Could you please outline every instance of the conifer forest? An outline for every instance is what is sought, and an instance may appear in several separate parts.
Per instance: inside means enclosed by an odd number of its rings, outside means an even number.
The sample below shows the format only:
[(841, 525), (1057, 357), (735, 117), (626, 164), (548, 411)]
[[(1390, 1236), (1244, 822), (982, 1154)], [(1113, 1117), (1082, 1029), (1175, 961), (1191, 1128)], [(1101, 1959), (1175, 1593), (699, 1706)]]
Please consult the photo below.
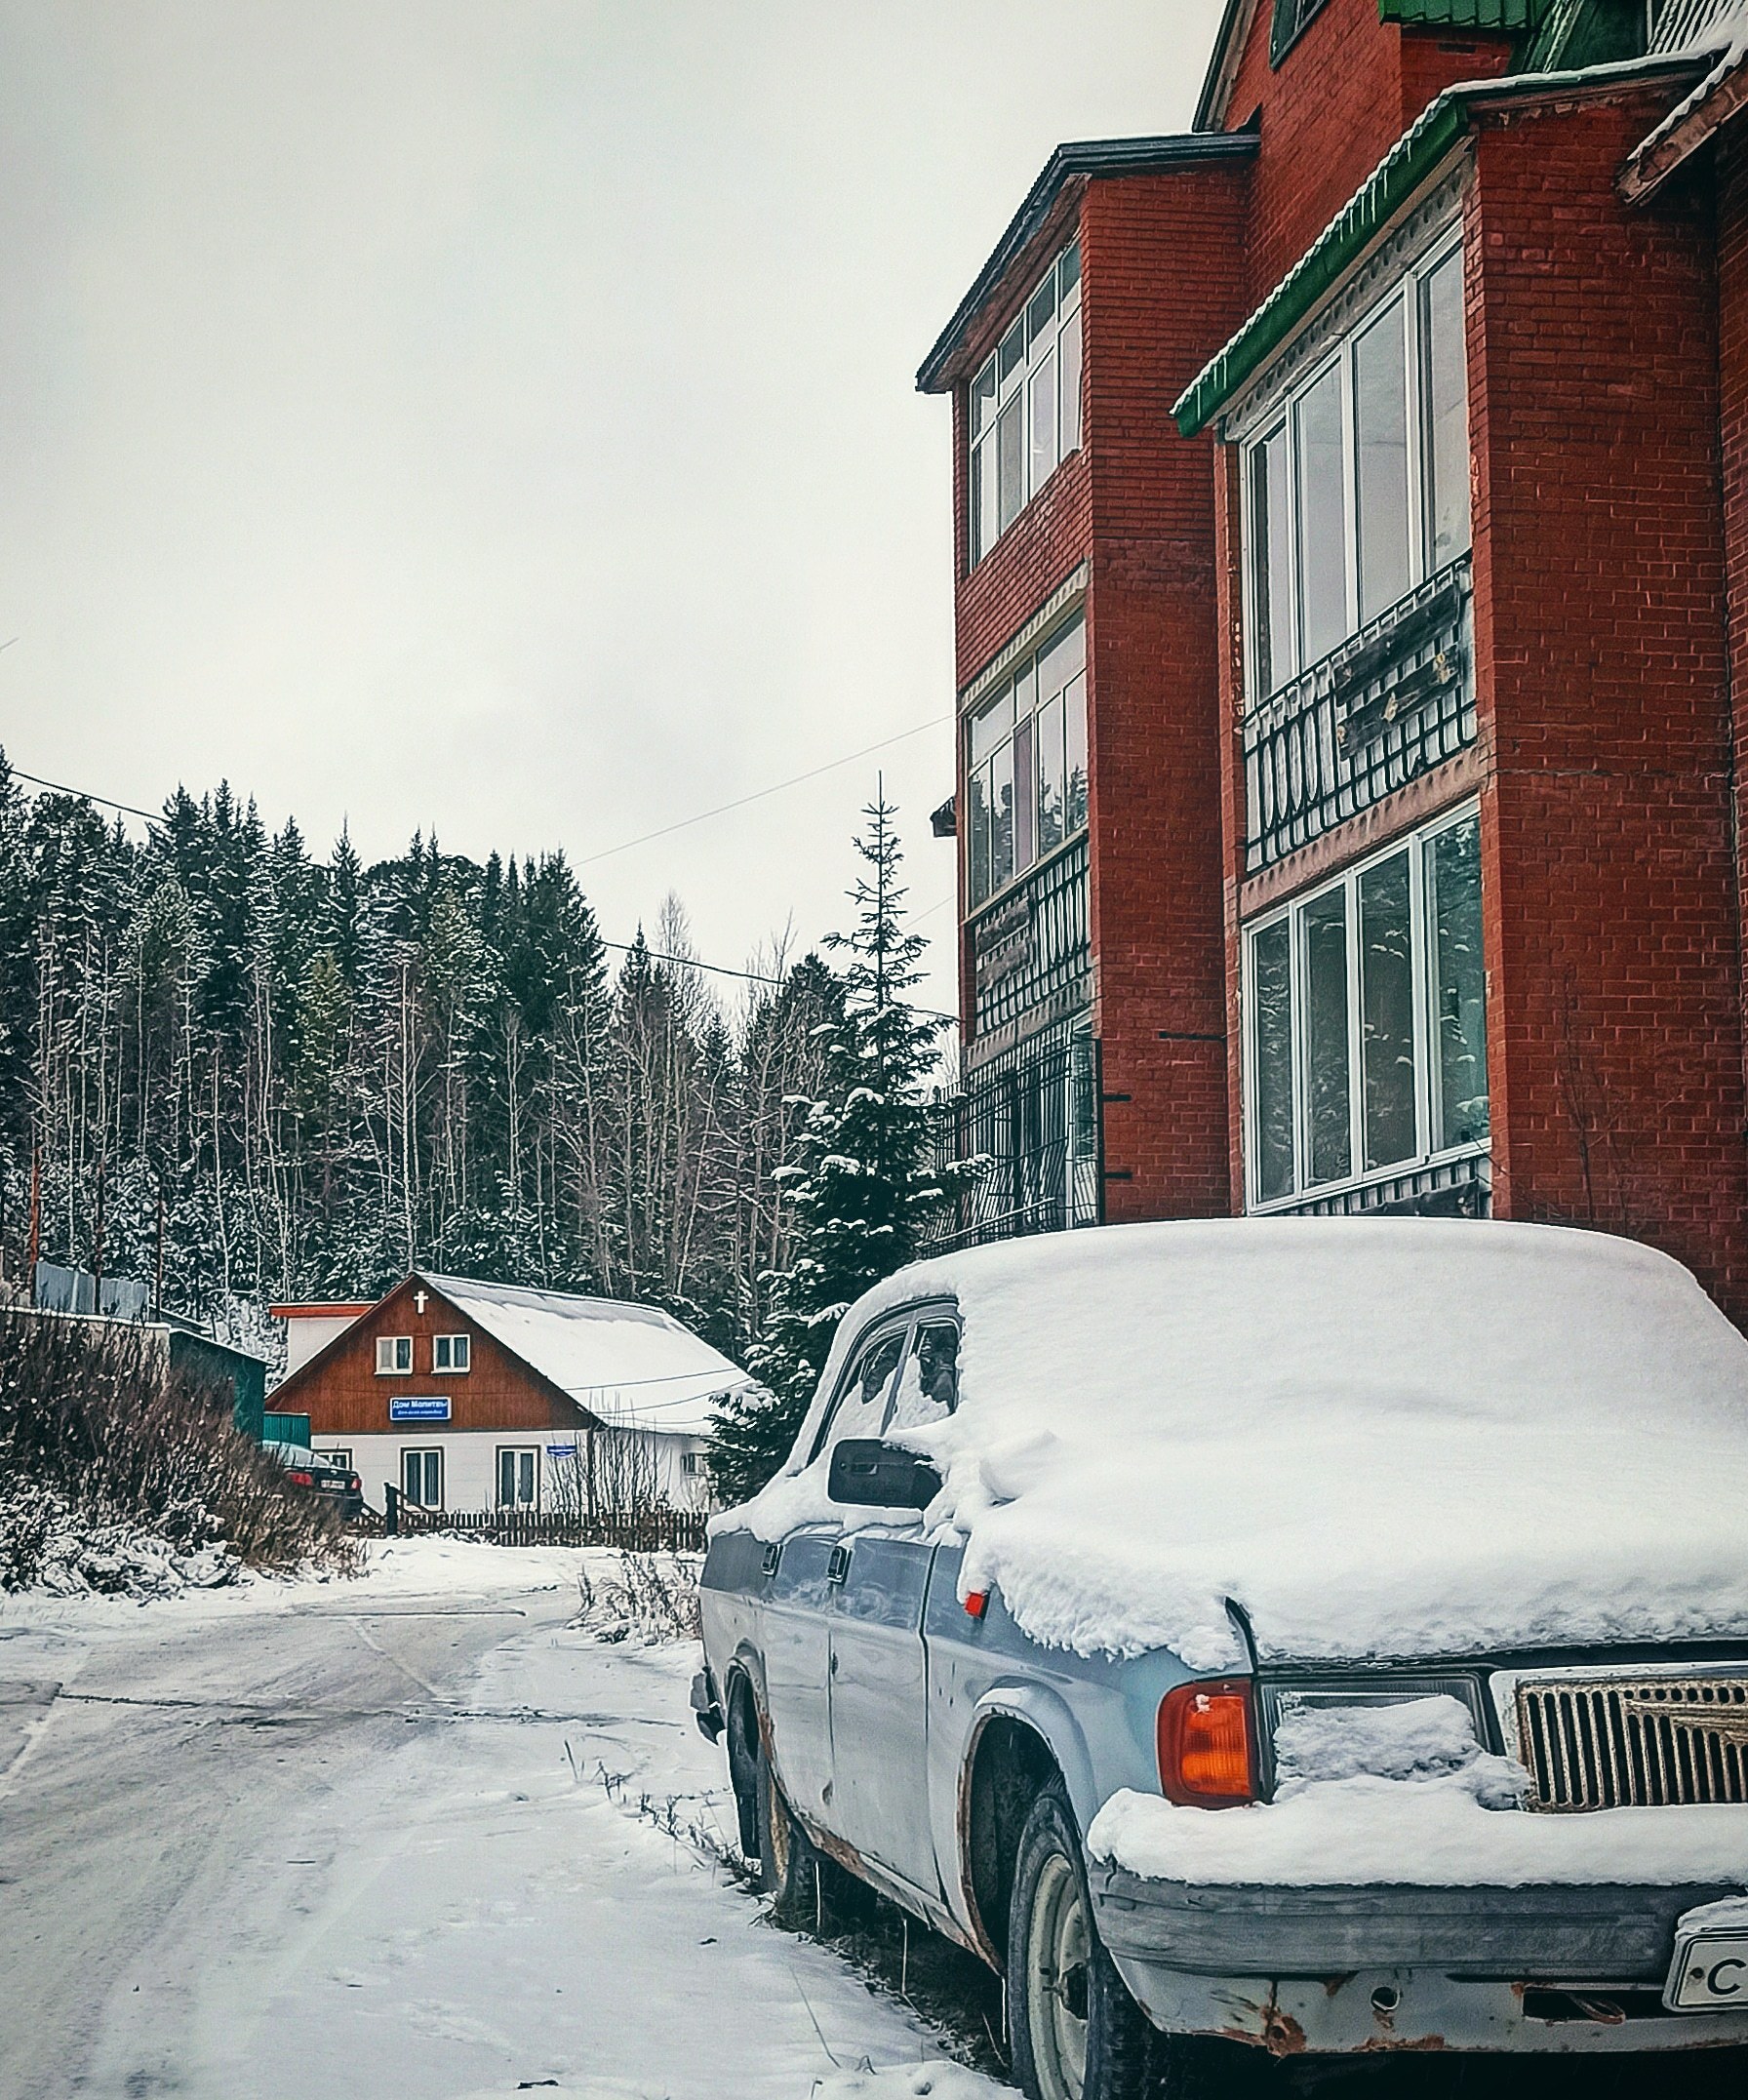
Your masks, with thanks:
[[(30, 1254), (148, 1283), (155, 1304), (258, 1345), (269, 1339), (263, 1307), (282, 1298), (372, 1298), (413, 1268), (641, 1299), (672, 1310), (740, 1361), (766, 1362), (775, 1386), (794, 1386), (779, 1300), (815, 1190), (807, 1158), (843, 1160), (842, 1116), (866, 1126), (867, 1185), (898, 1189), (842, 1282), (869, 1281), (905, 1257), (944, 1184), (929, 1168), (935, 1026), (906, 1006), (921, 939), (901, 931), (891, 809), (873, 806), (845, 969), (818, 953), (755, 959), (748, 981), (704, 973), (676, 902), (629, 949), (611, 951), (564, 856), (469, 860), (417, 836), (401, 855), (367, 866), (344, 835), (324, 855), (290, 822), (275, 834), (227, 788), (174, 795), (141, 839), (68, 793), (26, 793), (0, 759), (0, 1260), (15, 1279)], [(891, 1116), (868, 1109), (868, 1071), (890, 1079)], [(807, 1313), (827, 1331), (814, 1262)], [(857, 1235), (841, 1216), (811, 1229)]]

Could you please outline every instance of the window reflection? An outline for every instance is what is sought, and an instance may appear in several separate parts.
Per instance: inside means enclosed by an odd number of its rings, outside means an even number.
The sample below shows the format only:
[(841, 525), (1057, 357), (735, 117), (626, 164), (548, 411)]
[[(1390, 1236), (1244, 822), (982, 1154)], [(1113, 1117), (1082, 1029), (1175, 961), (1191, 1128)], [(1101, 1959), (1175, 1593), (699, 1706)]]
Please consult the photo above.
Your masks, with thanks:
[(967, 871), (972, 904), (980, 903), (1081, 829), (1087, 820), (1085, 624), (1078, 614), (1033, 656), (1026, 657), (971, 718), (967, 731)]
[(1485, 1143), (1490, 1133), (1479, 819), (1471, 811), (1339, 877), (1248, 931), (1244, 948), (1250, 1202), (1265, 1204)]
[(1077, 241), (1060, 255), (968, 389), (970, 560), (974, 567), (1081, 439), (1082, 325), (1080, 254)]
[(1448, 249), (1405, 271), (1405, 281), (1291, 391), (1246, 444), (1243, 474), (1248, 685), (1251, 699), (1264, 699), (1466, 551), (1471, 540), (1462, 251)]

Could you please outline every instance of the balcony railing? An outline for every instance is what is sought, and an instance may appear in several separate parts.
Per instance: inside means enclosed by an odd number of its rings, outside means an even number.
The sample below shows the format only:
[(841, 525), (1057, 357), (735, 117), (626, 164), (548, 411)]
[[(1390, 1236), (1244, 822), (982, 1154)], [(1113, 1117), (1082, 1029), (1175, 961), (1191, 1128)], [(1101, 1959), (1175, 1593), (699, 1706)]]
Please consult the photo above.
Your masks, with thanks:
[(1242, 725), (1247, 793), (1247, 873), (1257, 873), (1442, 763), (1475, 740), (1477, 730), (1473, 664), (1471, 562), (1466, 555), (1431, 577), (1335, 652), (1254, 708)]
[(974, 914), (969, 927), (973, 993), (973, 1043), (980, 1043), (1022, 1018), (1048, 1010), (1066, 1010), (1086, 1006), (1090, 961), (1088, 894), (1089, 848), (1085, 832)]
[(961, 1088), (938, 1096), (934, 1108), (933, 1154), (936, 1166), (975, 1161), (977, 1169), (956, 1198), (951, 1211), (934, 1220), (925, 1252), (1100, 1222), (1102, 1200), (1098, 1048), (1083, 1018), (1053, 1024), (966, 1077)]

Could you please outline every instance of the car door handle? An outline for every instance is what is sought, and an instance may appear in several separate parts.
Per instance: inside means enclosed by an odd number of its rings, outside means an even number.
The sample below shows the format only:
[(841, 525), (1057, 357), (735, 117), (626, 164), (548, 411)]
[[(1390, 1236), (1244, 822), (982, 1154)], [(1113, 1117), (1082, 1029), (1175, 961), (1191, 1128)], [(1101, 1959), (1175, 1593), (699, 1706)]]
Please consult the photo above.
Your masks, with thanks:
[(834, 1547), (828, 1564), (827, 1584), (842, 1584), (846, 1579), (850, 1568), (852, 1548), (848, 1545), (841, 1543)]
[(776, 1573), (780, 1560), (782, 1548), (781, 1541), (767, 1543), (764, 1551), (762, 1563), (762, 1573), (765, 1578), (773, 1577)]

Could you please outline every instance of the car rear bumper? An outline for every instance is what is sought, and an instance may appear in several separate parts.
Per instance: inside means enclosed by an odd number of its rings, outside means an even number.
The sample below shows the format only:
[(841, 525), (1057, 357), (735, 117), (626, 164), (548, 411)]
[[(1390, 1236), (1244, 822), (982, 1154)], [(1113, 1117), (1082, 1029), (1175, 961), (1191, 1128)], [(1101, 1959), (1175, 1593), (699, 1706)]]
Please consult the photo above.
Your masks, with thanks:
[(1157, 2024), (1170, 2030), (1227, 2034), (1284, 2054), (1438, 2048), (1540, 2051), (1643, 2050), (1748, 2043), (1748, 2013), (1669, 2014), (1660, 2003), (1680, 1916), (1728, 1889), (1554, 1885), (1516, 1888), (1209, 1886), (1151, 1880), (1095, 1860), (1089, 1874), (1100, 1935), (1132, 1993)]

